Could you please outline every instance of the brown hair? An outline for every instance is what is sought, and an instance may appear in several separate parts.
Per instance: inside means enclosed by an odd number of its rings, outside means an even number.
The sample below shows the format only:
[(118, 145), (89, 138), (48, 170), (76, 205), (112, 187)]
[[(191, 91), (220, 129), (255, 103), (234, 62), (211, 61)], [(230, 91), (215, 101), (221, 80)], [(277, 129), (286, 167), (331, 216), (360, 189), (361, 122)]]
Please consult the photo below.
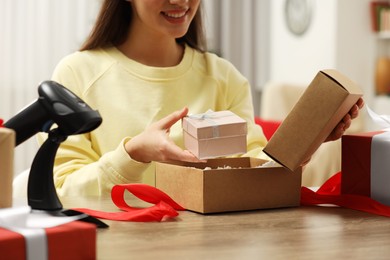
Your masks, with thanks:
[[(126, 39), (128, 29), (132, 19), (132, 8), (130, 2), (123, 0), (104, 0), (99, 13), (95, 24), (90, 34), (80, 49), (81, 51), (108, 47), (113, 45), (117, 46), (123, 43)], [(203, 10), (202, 3), (200, 3), (199, 7), (192, 21), (186, 34), (182, 37), (175, 40), (178, 42), (187, 44), (193, 48), (202, 52), (206, 51), (206, 45), (205, 34), (203, 24)]]

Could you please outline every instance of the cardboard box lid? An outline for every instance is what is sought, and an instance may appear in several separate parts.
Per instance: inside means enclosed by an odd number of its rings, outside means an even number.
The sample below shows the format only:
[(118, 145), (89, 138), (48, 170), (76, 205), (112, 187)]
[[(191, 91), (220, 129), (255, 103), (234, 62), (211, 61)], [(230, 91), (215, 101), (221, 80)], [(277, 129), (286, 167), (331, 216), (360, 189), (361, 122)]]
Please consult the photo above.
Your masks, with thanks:
[(263, 152), (287, 168), (293, 171), (309, 159), (312, 155), (325, 140), (336, 126), (363, 94), (361, 88), (354, 82), (336, 70), (323, 70), (318, 72), (301, 97), (269, 141)]
[(225, 111), (209, 111), (203, 114), (199, 114), (183, 118), (182, 125), (183, 129), (189, 134), (197, 139), (207, 139), (220, 137), (224, 136), (228, 136), (247, 135), (247, 128), (246, 121), (232, 112), (227, 110)]

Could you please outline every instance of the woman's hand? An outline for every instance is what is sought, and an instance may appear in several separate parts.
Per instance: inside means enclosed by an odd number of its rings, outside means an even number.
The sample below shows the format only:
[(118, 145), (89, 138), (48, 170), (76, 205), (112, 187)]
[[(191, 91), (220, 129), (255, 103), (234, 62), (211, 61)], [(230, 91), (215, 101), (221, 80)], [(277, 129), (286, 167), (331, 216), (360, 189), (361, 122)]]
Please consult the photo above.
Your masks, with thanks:
[(187, 150), (183, 150), (175, 144), (169, 136), (170, 128), (178, 121), (187, 115), (188, 111), (188, 107), (181, 110), (177, 111), (158, 121), (152, 124), (140, 134), (134, 137), (125, 144), (125, 149), (131, 158), (137, 161), (147, 163), (153, 161), (157, 161), (161, 162), (174, 160), (194, 162), (200, 162), (200, 160)]
[(353, 119), (354, 119), (359, 115), (359, 111), (364, 105), (364, 101), (361, 97), (351, 109), (343, 118), (334, 129), (330, 135), (329, 135), (325, 141), (325, 142), (332, 141), (339, 139), (350, 126)]

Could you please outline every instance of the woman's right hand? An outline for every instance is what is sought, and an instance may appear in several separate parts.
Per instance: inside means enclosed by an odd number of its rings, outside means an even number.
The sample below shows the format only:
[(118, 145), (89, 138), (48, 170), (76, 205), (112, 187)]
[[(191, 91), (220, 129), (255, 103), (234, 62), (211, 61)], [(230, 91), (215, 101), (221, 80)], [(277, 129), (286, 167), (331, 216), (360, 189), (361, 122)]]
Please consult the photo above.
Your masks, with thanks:
[(183, 108), (182, 110), (176, 111), (164, 118), (152, 124), (141, 133), (130, 140), (125, 144), (125, 148), (130, 157), (134, 160), (145, 163), (148, 163), (152, 161), (164, 162), (173, 160), (195, 162), (200, 162), (200, 160), (187, 150), (183, 150), (175, 144), (169, 135), (171, 126), (188, 114), (188, 108)]

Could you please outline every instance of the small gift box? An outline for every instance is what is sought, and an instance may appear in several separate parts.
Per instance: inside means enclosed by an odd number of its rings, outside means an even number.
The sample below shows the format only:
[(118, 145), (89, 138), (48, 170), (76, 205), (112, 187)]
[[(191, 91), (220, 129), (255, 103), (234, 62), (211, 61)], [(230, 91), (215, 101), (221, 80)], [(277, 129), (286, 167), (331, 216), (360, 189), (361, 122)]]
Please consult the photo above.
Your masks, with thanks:
[(342, 171), (341, 194), (353, 194), (371, 197), (373, 199), (386, 205), (390, 205), (390, 132), (386, 131), (378, 131), (359, 134), (349, 135), (342, 136)]
[(230, 111), (209, 111), (203, 114), (193, 115), (183, 118), (182, 125), (183, 129), (184, 143), (185, 148), (191, 152), (200, 159), (205, 159), (225, 156), (244, 153), (247, 151), (247, 143), (246, 139), (247, 135), (247, 126), (246, 121)]
[[(96, 225), (78, 221), (74, 221), (75, 217), (56, 217), (57, 219), (49, 214), (45, 216), (40, 212), (39, 221), (33, 213), (29, 213), (30, 207), (22, 207), (20, 208), (11, 208), (0, 210), (0, 245), (1, 259), (11, 259), (15, 260), (36, 259), (43, 260), (47, 259), (52, 260), (67, 259), (96, 259)], [(3, 218), (4, 211), (13, 212), (8, 216)]]
[(0, 208), (11, 207), (12, 203), (12, 188), (13, 172), (14, 156), (15, 138), (15, 134), (13, 130), (5, 128), (0, 126)]

